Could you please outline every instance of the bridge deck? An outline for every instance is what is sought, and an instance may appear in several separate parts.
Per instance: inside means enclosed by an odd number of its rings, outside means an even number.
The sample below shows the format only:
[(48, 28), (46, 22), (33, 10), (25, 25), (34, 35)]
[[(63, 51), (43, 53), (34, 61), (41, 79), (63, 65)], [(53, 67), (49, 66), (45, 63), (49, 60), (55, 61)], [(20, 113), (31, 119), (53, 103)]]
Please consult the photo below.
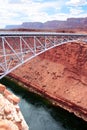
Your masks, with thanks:
[(73, 33), (64, 33), (50, 32), (27, 32), (23, 31), (25, 32), (17, 31), (0, 31), (0, 36), (87, 36), (87, 34)]

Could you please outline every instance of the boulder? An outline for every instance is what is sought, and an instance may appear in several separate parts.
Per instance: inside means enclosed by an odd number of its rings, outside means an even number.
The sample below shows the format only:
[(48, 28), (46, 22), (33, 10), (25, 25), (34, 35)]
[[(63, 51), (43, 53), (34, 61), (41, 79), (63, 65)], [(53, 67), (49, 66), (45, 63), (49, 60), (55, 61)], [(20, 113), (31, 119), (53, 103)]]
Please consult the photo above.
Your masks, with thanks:
[(18, 104), (20, 100), (21, 99), (9, 91), (7, 90), (5, 86), (0, 84), (0, 130), (29, 130), (27, 125), (25, 121), (18, 105)]

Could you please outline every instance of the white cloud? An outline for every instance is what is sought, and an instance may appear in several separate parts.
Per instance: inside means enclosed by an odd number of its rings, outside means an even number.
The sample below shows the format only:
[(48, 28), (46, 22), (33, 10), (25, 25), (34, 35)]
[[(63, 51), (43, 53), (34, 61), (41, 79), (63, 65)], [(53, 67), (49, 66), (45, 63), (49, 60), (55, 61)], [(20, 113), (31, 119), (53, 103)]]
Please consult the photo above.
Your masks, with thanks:
[(87, 0), (68, 0), (70, 1), (66, 2), (67, 5), (74, 6), (79, 6), (86, 5), (87, 4)]
[(19, 3), (22, 1), (20, 0), (8, 0), (8, 3), (14, 4)]
[[(43, 0), (4, 0), (4, 3), (3, 0), (0, 0), (0, 28), (6, 26), (4, 25), (13, 24), (21, 24), (22, 22), (37, 21), (44, 22), (50, 20), (55, 20), (53, 19), (60, 20), (64, 20), (69, 17), (75, 17), (73, 16), (77, 17), (81, 16), (82, 17), (86, 16), (87, 18), (87, 15), (84, 11), (83, 13), (83, 8), (77, 6), (81, 6), (87, 4), (86, 0), (69, 0), (71, 1), (65, 0), (45, 0), (47, 1)], [(66, 14), (65, 11), (66, 7), (69, 11)], [(66, 5), (70, 7), (69, 8), (67, 7), (66, 6)], [(68, 1), (67, 3), (65, 2)], [(65, 9), (64, 7), (65, 5)]]
[(82, 8), (80, 7), (75, 8), (71, 7), (70, 8), (70, 14), (76, 16), (78, 16), (79, 14), (82, 15), (80, 14), (84, 12)]
[(84, 6), (86, 6), (87, 4), (87, 0), (68, 0), (66, 3), (67, 7), (68, 6), (69, 11), (68, 15), (69, 13), (70, 17), (76, 17), (74, 18), (81, 17), (87, 17), (87, 14), (85, 10), (84, 11)]
[[(47, 20), (45, 19), (49, 19), (49, 16), (47, 12), (45, 12), (45, 9), (51, 8), (55, 7), (53, 8), (57, 8), (57, 10), (60, 9), (58, 2), (53, 1), (51, 2), (44, 2), (44, 4), (43, 4), (39, 2), (34, 2), (31, 0), (17, 0), (19, 1), (15, 0), (13, 3), (13, 0), (5, 0), (3, 4), (3, 0), (0, 0), (0, 5), (3, 5), (0, 8), (0, 12), (2, 21), (4, 20), (4, 22), (2, 22), (3, 25), (4, 26), (9, 23), (10, 24), (19, 24), (21, 20), (21, 23), (25, 21), (41, 21), (43, 22)], [(0, 22), (1, 24), (1, 19)], [(20, 1), (20, 5), (19, 3)], [(43, 10), (44, 8), (44, 12)]]

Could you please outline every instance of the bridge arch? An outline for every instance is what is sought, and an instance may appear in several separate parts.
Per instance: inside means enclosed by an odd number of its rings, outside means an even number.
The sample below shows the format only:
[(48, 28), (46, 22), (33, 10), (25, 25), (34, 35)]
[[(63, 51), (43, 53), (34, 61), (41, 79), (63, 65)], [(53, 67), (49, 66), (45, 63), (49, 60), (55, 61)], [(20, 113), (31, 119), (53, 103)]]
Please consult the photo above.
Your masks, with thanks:
[(74, 42), (78, 40), (82, 40), (86, 42), (87, 40), (87, 35), (85, 34), (80, 34), (68, 33), (64, 33), (42, 32), (17, 32), (13, 31), (15, 32), (0, 32), (0, 79), (2, 78), (20, 66), (26, 62), (39, 55), (53, 48), (70, 42)]

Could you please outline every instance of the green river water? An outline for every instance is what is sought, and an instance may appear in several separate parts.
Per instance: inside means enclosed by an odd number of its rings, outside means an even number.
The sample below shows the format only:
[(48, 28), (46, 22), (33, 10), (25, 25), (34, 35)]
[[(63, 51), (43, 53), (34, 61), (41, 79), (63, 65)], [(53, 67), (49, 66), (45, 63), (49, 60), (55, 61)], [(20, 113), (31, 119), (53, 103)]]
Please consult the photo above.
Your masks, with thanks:
[(87, 122), (84, 121), (78, 118), (73, 114), (66, 111), (58, 107), (55, 107), (50, 104), (46, 99), (43, 99), (43, 98), (24, 89), (16, 83), (12, 81), (5, 78), (2, 78), (4, 79), (0, 80), (1, 83), (7, 86), (7, 88), (15, 94), (20, 97), (21, 101), (19, 104), (20, 108), (25, 119), (27, 123), (28, 124), (30, 129), (28, 130), (87, 130)]

